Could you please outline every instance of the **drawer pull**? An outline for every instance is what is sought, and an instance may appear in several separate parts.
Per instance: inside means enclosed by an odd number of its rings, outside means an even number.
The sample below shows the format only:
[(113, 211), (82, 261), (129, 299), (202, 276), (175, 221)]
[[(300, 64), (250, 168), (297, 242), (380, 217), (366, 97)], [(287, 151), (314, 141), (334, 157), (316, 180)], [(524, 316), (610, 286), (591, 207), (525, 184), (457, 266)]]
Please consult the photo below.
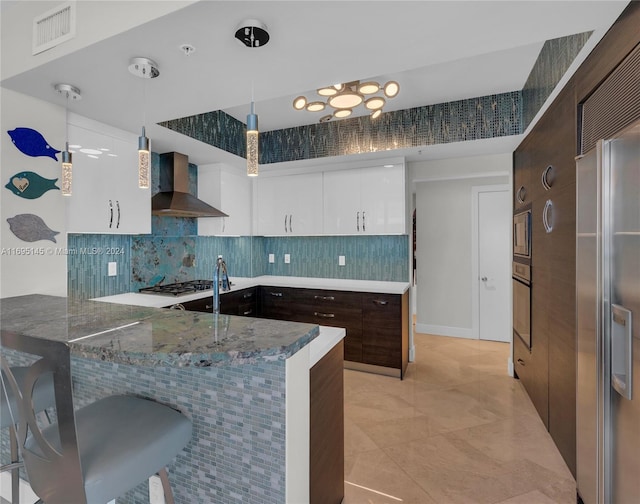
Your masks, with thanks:
[(213, 305), (205, 305), (205, 309), (207, 310), (211, 310), (213, 309)]
[(520, 358), (517, 359), (518, 364), (523, 365), (521, 366), (525, 366), (526, 365), (524, 360)]
[(249, 315), (253, 313), (253, 309), (249, 309), (249, 310), (243, 312), (244, 317), (245, 316)]
[(373, 303), (379, 306), (384, 306), (388, 305), (388, 301), (380, 300), (373, 300)]
[(270, 292), (270, 295), (274, 297), (283, 297), (283, 296), (282, 292)]
[(336, 297), (332, 296), (322, 296), (316, 295), (315, 294), (314, 299), (318, 300), (327, 301), (334, 301)]
[(314, 315), (318, 317), (325, 318), (335, 318), (335, 314), (331, 313), (328, 313), (314, 312)]
[(243, 299), (247, 299), (253, 296), (253, 292), (249, 292), (251, 293), (246, 293), (243, 295)]

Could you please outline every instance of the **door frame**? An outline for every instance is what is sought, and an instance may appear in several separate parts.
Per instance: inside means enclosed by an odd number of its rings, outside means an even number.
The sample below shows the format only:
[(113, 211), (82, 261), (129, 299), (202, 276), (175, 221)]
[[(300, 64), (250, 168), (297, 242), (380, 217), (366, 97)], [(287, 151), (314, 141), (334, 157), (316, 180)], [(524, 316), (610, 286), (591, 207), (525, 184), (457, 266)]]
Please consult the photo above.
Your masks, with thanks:
[[(480, 322), (479, 303), (479, 297), (480, 293), (478, 280), (479, 276), (479, 256), (478, 251), (479, 237), (478, 214), (479, 194), (485, 192), (506, 192), (511, 196), (511, 187), (508, 183), (498, 185), (485, 185), (472, 187), (472, 203), (471, 207), (472, 229), (472, 250), (471, 254), (472, 260), (472, 280), (471, 284), (472, 300), (472, 338), (479, 341), (479, 326)], [(509, 289), (509, 312), (512, 313), (512, 293)], [(511, 348), (513, 344), (513, 335), (511, 334), (509, 338)], [(510, 355), (509, 370), (512, 366), (512, 359)], [(512, 243), (511, 235), (509, 243)]]

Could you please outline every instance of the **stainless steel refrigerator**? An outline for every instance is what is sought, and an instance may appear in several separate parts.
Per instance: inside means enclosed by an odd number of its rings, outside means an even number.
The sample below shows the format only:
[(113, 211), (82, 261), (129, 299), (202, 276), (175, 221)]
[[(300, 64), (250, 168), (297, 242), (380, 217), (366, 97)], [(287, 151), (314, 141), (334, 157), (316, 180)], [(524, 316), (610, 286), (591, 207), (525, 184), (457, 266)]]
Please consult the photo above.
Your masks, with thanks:
[(640, 504), (640, 121), (609, 139), (600, 140), (595, 148), (577, 159), (577, 254), (576, 258), (577, 308), (577, 486), (579, 495), (585, 504)]

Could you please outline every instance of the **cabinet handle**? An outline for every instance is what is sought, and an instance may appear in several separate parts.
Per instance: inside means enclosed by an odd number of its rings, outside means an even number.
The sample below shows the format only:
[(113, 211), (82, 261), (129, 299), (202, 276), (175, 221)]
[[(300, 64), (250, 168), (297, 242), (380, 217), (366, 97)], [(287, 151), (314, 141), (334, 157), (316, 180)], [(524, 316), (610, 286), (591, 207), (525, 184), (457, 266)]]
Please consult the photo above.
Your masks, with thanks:
[(121, 213), (120, 208), (119, 200), (116, 200), (117, 210), (117, 221), (116, 228), (119, 228), (120, 222)]
[[(553, 230), (553, 204), (551, 200), (547, 200), (544, 207), (543, 214), (543, 224), (545, 228), (546, 233), (551, 233)], [(551, 218), (548, 216), (551, 211)]]
[(362, 231), (365, 232), (366, 230), (366, 215), (364, 210), (362, 213)]
[(384, 306), (388, 305), (388, 301), (380, 300), (373, 300), (373, 303), (380, 306)]
[(336, 297), (332, 296), (324, 296), (316, 295), (315, 294), (314, 299), (318, 300), (327, 301), (334, 301)]
[(109, 226), (110, 230), (112, 228), (113, 220), (113, 204), (112, 200), (109, 200), (110, 214)]
[(293, 232), (292, 229), (292, 214), (290, 214), (289, 217), (289, 232)]
[(177, 310), (186, 311), (186, 309), (183, 304), (179, 303), (176, 303), (170, 307), (170, 309)]
[(270, 295), (274, 297), (283, 297), (283, 294), (280, 292), (270, 292)]
[(285, 213), (284, 226), (285, 234), (287, 231), (287, 216)]
[(521, 366), (525, 366), (526, 365), (524, 360), (520, 358), (517, 359), (518, 364), (523, 365)]
[(335, 314), (331, 313), (328, 313), (314, 312), (314, 316), (324, 318), (335, 318)]
[(251, 293), (246, 293), (243, 295), (243, 299), (247, 299), (253, 296), (253, 292), (249, 292)]
[(359, 233), (360, 229), (360, 212), (357, 212), (357, 230)]
[(253, 313), (253, 309), (249, 309), (249, 310), (243, 312), (243, 314), (244, 316), (249, 315)]
[(546, 167), (546, 168), (542, 173), (541, 178), (541, 182), (545, 190), (547, 190), (547, 191), (551, 189), (551, 185), (549, 182), (549, 175), (554, 166), (550, 165)]
[(518, 202), (518, 203), (522, 204), (525, 202), (526, 194), (526, 190), (524, 186), (520, 186), (516, 194), (516, 198)]
[(213, 309), (213, 305), (205, 305), (205, 310), (211, 310)]
[(226, 219), (224, 216), (222, 219), (222, 231), (220, 232), (224, 233), (226, 228)]

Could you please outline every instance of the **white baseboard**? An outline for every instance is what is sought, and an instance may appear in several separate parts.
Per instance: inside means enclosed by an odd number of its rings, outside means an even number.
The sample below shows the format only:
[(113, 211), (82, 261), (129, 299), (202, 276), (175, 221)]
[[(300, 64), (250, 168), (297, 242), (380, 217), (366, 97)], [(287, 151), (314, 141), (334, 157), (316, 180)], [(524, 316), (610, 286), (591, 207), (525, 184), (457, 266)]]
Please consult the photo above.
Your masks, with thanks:
[(423, 333), (435, 335), (455, 337), (470, 339), (473, 339), (473, 332), (471, 328), (454, 327), (416, 323), (415, 328), (417, 333)]
[(514, 363), (512, 357), (509, 357), (508, 360), (508, 374), (510, 377), (514, 377)]

